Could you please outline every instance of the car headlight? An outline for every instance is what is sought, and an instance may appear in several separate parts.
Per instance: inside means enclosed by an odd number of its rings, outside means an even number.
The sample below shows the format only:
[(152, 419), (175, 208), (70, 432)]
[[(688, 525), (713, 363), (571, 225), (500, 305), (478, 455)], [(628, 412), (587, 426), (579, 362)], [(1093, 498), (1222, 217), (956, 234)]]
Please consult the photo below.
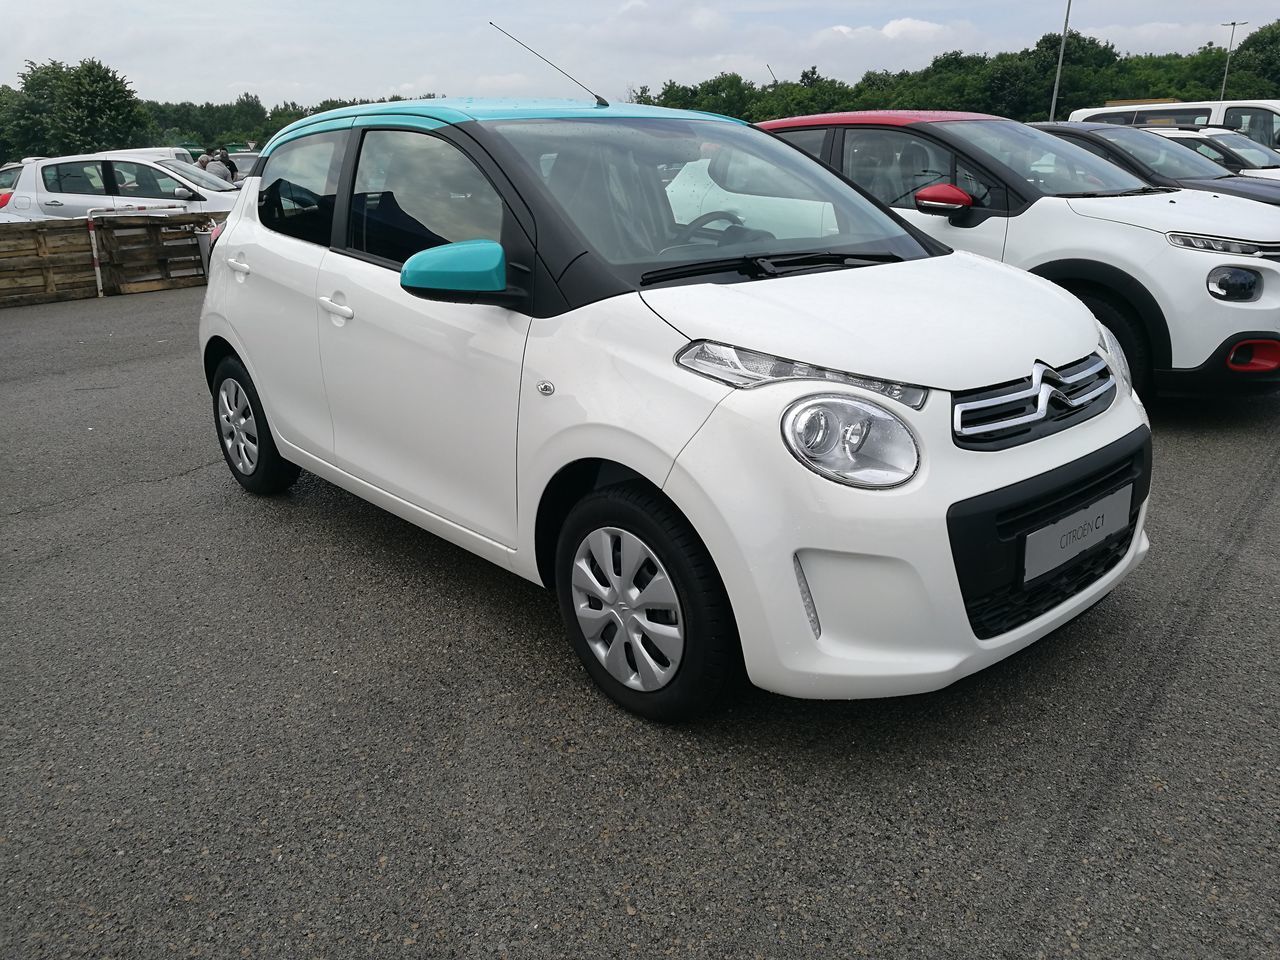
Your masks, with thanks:
[(1261, 256), (1262, 252), (1261, 244), (1236, 239), (1178, 233), (1168, 233), (1166, 235), (1170, 243), (1181, 248), (1242, 256)]
[(1122, 347), (1112, 332), (1104, 324), (1099, 323), (1099, 346), (1107, 356), (1114, 373), (1127, 389), (1132, 390), (1132, 374)]
[(787, 447), (800, 463), (817, 474), (842, 484), (864, 488), (889, 488), (905, 483), (915, 475), (919, 465), (919, 449), (911, 432), (903, 421), (881, 405), (847, 395), (811, 395), (791, 403), (782, 416), (782, 434)]
[(928, 389), (918, 386), (870, 378), (786, 359), (713, 341), (696, 341), (679, 352), (675, 359), (678, 364), (699, 374), (737, 388), (746, 388), (786, 380), (817, 380), (850, 385), (871, 391), (915, 409), (921, 409), (928, 395)]

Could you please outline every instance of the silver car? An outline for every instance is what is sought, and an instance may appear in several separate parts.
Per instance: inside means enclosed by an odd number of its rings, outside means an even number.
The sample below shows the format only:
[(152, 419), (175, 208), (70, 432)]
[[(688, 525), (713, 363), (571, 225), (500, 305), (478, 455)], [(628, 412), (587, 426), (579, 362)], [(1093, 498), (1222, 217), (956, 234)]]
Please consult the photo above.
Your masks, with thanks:
[(3, 212), (27, 220), (85, 217), (91, 211), (104, 212), (170, 208), (171, 212), (214, 213), (230, 211), (238, 194), (235, 187), (183, 161), (115, 152), (55, 158), (35, 158), (16, 167), (18, 173)]

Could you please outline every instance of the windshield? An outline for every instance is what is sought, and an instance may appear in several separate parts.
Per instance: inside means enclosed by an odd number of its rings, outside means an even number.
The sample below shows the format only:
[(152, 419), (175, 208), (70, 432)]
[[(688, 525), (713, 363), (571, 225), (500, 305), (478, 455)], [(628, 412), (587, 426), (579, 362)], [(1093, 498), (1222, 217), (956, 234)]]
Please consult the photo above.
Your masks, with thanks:
[(1128, 127), (1117, 127), (1113, 129), (1092, 131), (1098, 136), (1114, 145), (1119, 150), (1152, 168), (1160, 175), (1174, 179), (1217, 179), (1228, 175), (1217, 163), (1197, 153), (1188, 150), (1160, 135)]
[(1234, 133), (1209, 135), (1209, 140), (1233, 151), (1254, 168), (1262, 168), (1280, 166), (1280, 153), (1254, 141), (1245, 135)]
[(1141, 180), (1079, 146), (1064, 141), (1048, 133), (1013, 121), (996, 120), (948, 121), (936, 125), (1007, 167), (1021, 180), (1046, 196), (1114, 195), (1145, 190), (1146, 186)]
[(820, 163), (774, 137), (745, 125), (713, 120), (600, 118), (501, 121), (487, 126), (510, 145), (545, 188), (549, 196), (601, 258), (635, 278), (647, 270), (699, 262), (811, 251), (912, 260), (930, 253), (897, 222)]
[(174, 159), (164, 159), (157, 161), (160, 165), (178, 174), (183, 178), (203, 189), (215, 192), (229, 191), (236, 189), (232, 184), (208, 173), (195, 164), (190, 164)]

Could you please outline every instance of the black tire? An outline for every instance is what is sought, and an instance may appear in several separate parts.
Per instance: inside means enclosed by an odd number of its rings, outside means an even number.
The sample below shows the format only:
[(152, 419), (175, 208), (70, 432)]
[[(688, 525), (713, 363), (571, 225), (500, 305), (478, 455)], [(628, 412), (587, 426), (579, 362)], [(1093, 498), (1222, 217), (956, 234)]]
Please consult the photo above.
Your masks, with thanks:
[(1115, 336), (1124, 352), (1133, 380), (1134, 387), (1141, 396), (1146, 397), (1153, 377), (1151, 350), (1145, 332), (1131, 314), (1105, 297), (1086, 291), (1072, 291), (1104, 326)]
[[(556, 587), (562, 615), (574, 649), (597, 685), (622, 707), (656, 722), (677, 722), (704, 714), (717, 707), (742, 674), (741, 654), (735, 620), (723, 583), (706, 548), (694, 530), (667, 499), (646, 485), (635, 483), (609, 487), (589, 494), (571, 510), (560, 532), (556, 553)], [(684, 632), (683, 651), (670, 680), (657, 690), (635, 690), (613, 676), (593, 651), (576, 614), (572, 581), (576, 554), (590, 533), (607, 528), (624, 531), (640, 539), (664, 568), (678, 599), (678, 621)], [(614, 628), (612, 643), (631, 643)], [(634, 664), (635, 650), (627, 653)]]
[[(289, 488), (299, 476), (300, 468), (282, 457), (275, 445), (267, 419), (253, 381), (238, 358), (230, 356), (220, 362), (214, 374), (212, 392), (214, 421), (219, 447), (232, 474), (242, 487), (255, 494), (262, 495), (278, 494)], [(240, 390), (252, 411), (253, 438), (257, 443), (257, 456), (250, 470), (237, 463), (234, 436), (230, 441), (224, 438), (224, 419), (221, 404), (224, 384), (228, 385), (229, 396), (239, 396), (232, 389), (232, 385)]]

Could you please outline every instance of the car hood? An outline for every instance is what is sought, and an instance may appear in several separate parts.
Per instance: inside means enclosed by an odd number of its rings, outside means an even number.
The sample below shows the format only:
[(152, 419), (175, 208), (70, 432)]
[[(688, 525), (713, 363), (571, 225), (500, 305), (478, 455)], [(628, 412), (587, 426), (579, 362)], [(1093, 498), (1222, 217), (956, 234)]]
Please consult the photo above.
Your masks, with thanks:
[(1097, 325), (1081, 302), (1045, 280), (976, 255), (958, 252), (949, 255), (889, 264), (734, 283), (706, 283), (664, 286), (641, 291), (649, 307), (690, 340), (713, 340), (797, 361), (869, 377), (955, 391), (997, 384), (1030, 375), (1035, 360), (1058, 366), (1080, 359), (1098, 347)]
[(1225, 178), (1209, 179), (1191, 179), (1181, 181), (1181, 185), (1188, 188), (1231, 196), (1241, 197), (1266, 203), (1280, 205), (1280, 182), (1240, 176), (1234, 176)]
[(1091, 218), (1133, 225), (1162, 233), (1176, 231), (1267, 242), (1280, 240), (1280, 220), (1272, 210), (1240, 197), (1188, 190), (1178, 190), (1173, 192), (1124, 197), (1070, 198), (1066, 201), (1075, 214)]

